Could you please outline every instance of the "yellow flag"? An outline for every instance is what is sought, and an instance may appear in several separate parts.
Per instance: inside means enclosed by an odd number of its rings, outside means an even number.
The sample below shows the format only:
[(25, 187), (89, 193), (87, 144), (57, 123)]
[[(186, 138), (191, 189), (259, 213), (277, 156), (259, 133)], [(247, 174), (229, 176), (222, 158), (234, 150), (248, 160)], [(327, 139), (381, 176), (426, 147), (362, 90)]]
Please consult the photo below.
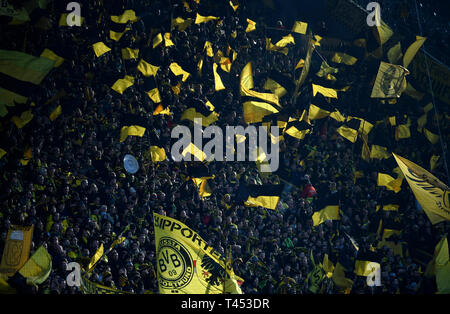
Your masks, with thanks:
[(346, 117), (341, 114), (337, 109), (336, 111), (332, 112), (331, 112), (329, 116), (339, 122), (344, 122), (346, 121)]
[(231, 71), (231, 67), (232, 63), (230, 59), (227, 57), (221, 57), (219, 61), (220, 66), (222, 70), (226, 72), (230, 72)]
[(411, 62), (414, 58), (421, 46), (423, 45), (427, 38), (426, 37), (416, 36), (416, 41), (408, 47), (408, 48), (403, 57), (403, 65), (404, 67), (408, 67)]
[(279, 102), (279, 98), (277, 95), (269, 93), (262, 93), (251, 90), (246, 89), (245, 87), (241, 86), (241, 90), (243, 95), (246, 96), (254, 97), (265, 101), (269, 103), (274, 104), (278, 106), (280, 106)]
[(185, 158), (188, 153), (195, 157), (194, 160), (200, 161), (204, 161), (207, 157), (205, 153), (191, 142), (183, 151), (182, 154)]
[(45, 48), (40, 57), (42, 57), (55, 61), (54, 66), (54, 67), (58, 67), (63, 63), (65, 59), (55, 54), (52, 50)]
[(407, 86), (406, 79), (405, 77), (408, 73), (406, 69), (398, 65), (390, 64), (385, 62), (381, 62), (380, 65), (371, 94), (371, 98), (396, 98), (400, 96)]
[(242, 89), (244, 88), (248, 90), (251, 90), (254, 86), (252, 71), (252, 66), (251, 62), (248, 62), (245, 66), (241, 72), (240, 78), (241, 94), (242, 95), (244, 95)]
[(354, 273), (359, 276), (364, 276), (366, 277), (372, 273), (378, 268), (379, 269), (380, 268), (380, 264), (375, 262), (367, 261), (356, 260), (355, 264)]
[(111, 251), (115, 246), (120, 244), (125, 241), (126, 238), (124, 237), (120, 237), (115, 240), (113, 242), (110, 248)]
[(205, 198), (210, 196), (212, 195), (212, 191), (207, 182), (208, 178), (192, 178), (192, 180), (199, 190), (199, 195), (201, 198)]
[(376, 145), (372, 145), (371, 147), (370, 158), (381, 159), (387, 159), (391, 157), (391, 155), (387, 150), (387, 148), (382, 146)]
[(287, 94), (287, 90), (285, 88), (275, 81), (269, 78), (268, 78), (265, 83), (264, 85), (264, 89), (269, 90), (274, 94), (281, 98), (283, 96), (286, 94)]
[(210, 41), (206, 41), (204, 45), (204, 50), (206, 49), (207, 56), (210, 57), (214, 57), (214, 54), (212, 44)]
[(430, 171), (433, 171), (435, 168), (437, 163), (440, 158), (440, 156), (438, 155), (433, 155), (430, 159)]
[(58, 105), (52, 112), (49, 117), (50, 120), (53, 121), (62, 113), (62, 109), (61, 105)]
[(300, 129), (300, 131), (297, 127), (293, 126), (286, 129), (285, 133), (289, 135), (298, 139), (302, 140), (304, 139), (306, 135), (311, 133), (311, 129)]
[(160, 115), (158, 114), (165, 115), (171, 115), (172, 113), (171, 114), (170, 109), (168, 106), (165, 110), (164, 108), (160, 103), (155, 110), (154, 109), (153, 115)]
[(201, 15), (197, 13), (195, 21), (195, 24), (198, 24), (211, 21), (214, 20), (218, 20), (219, 18), (220, 17), (210, 16), (201, 16)]
[(383, 231), (382, 240), (388, 239), (389, 238), (394, 235), (400, 236), (401, 235), (401, 231), (400, 230), (396, 230), (390, 229), (385, 228)]
[(339, 206), (335, 205), (330, 205), (332, 206), (327, 206), (321, 210), (314, 213), (312, 217), (313, 222), (313, 226), (317, 226), (319, 225), (327, 220), (340, 220), (339, 211)]
[(51, 257), (47, 251), (44, 246), (40, 246), (27, 262), (25, 263), (19, 271), (19, 273), (27, 279), (27, 284), (35, 284), (35, 285), (43, 283), (48, 277), (52, 269), (52, 261)]
[(152, 44), (152, 48), (154, 48), (161, 44), (163, 42), (163, 38), (161, 33), (157, 34), (153, 39)]
[(145, 60), (141, 59), (137, 67), (137, 68), (143, 75), (147, 77), (150, 76), (156, 76), (157, 72), (159, 69), (159, 67), (148, 63)]
[(338, 262), (333, 272), (332, 279), (335, 285), (340, 288), (343, 289), (351, 289), (353, 284), (352, 280), (345, 277), (345, 273), (346, 269)]
[(30, 147), (25, 150), (22, 160), (21, 158), (20, 161), (23, 166), (26, 166), (32, 158), (32, 151), (31, 147)]
[(424, 134), (427, 139), (433, 144), (435, 144), (439, 142), (439, 135), (437, 135), (429, 131), (428, 129), (424, 128), (423, 131)]
[(215, 90), (218, 91), (226, 89), (226, 87), (224, 86), (222, 81), (218, 73), (217, 72), (217, 67), (218, 67), (216, 63), (213, 63), (213, 70), (215, 85)]
[(382, 20), (379, 26), (376, 26), (377, 28), (378, 33), (379, 37), (379, 44), (382, 45), (383, 45), (392, 37), (393, 33), (392, 29), (383, 21)]
[(304, 59), (300, 59), (295, 68), (296, 71), (298, 69), (304, 67), (305, 61)]
[(142, 137), (144, 134), (146, 130), (146, 128), (140, 126), (134, 125), (130, 126), (123, 126), (121, 130), (120, 138), (120, 142), (123, 142), (129, 136), (137, 136)]
[(333, 263), (329, 260), (328, 255), (329, 254), (325, 254), (323, 259), (322, 266), (325, 272), (327, 277), (330, 278), (332, 277), (334, 271), (334, 267)]
[(230, 5), (233, 9), (235, 11), (238, 9), (239, 5), (238, 3), (234, 4), (233, 5), (233, 1), (230, 0), (229, 3)]
[(125, 10), (123, 14), (119, 16), (111, 16), (111, 21), (116, 23), (123, 24), (128, 24), (126, 23), (131, 22), (133, 23), (139, 20), (138, 19), (134, 10), (128, 9), (130, 10)]
[(20, 117), (16, 116), (13, 116), (11, 119), (14, 123), (19, 129), (22, 128), (32, 120), (34, 116), (31, 110), (27, 110), (22, 113)]
[(354, 143), (356, 142), (358, 134), (358, 130), (356, 130), (346, 126), (342, 126), (337, 129), (337, 133), (338, 133), (345, 138), (351, 142)]
[(262, 119), (266, 116), (279, 112), (280, 111), (268, 103), (253, 101), (248, 101), (243, 103), (243, 111), (244, 119), (246, 123), (253, 123), (262, 122)]
[(435, 249), (434, 266), (434, 272), (436, 277), (437, 291), (438, 294), (450, 294), (450, 272), (449, 251), (448, 240), (445, 235), (438, 244)]
[(96, 56), (99, 57), (107, 52), (108, 52), (112, 49), (108, 47), (102, 42), (98, 42), (94, 44), (93, 45), (93, 49), (95, 53)]
[(405, 90), (404, 89), (404, 93), (408, 95), (414, 99), (418, 101), (421, 101), (423, 98), (425, 94), (418, 91), (412, 86), (410, 82), (407, 82), (407, 86)]
[(156, 163), (157, 162), (163, 161), (166, 160), (166, 156), (164, 148), (156, 146), (150, 146), (150, 152), (151, 160)]
[(245, 32), (248, 32), (246, 33), (256, 30), (256, 22), (253, 21), (247, 18), (247, 22), (248, 24), (246, 29)]
[(307, 26), (308, 24), (306, 22), (296, 21), (295, 22), (293, 26), (291, 31), (297, 33), (302, 34), (306, 34)]
[(450, 220), (450, 202), (449, 198), (450, 192), (449, 187), (444, 184), (429, 172), (412, 162), (395, 154), (393, 154), (398, 164), (406, 179), (416, 198), (427, 215), (433, 225), (442, 221)]
[(0, 148), (0, 159), (2, 159), (4, 155), (8, 154), (7, 153), (4, 149)]
[(326, 97), (334, 98), (338, 98), (336, 89), (328, 88), (319, 85), (313, 84), (312, 84), (313, 90), (313, 97), (315, 97), (317, 93), (319, 93)]
[(292, 35), (293, 34), (288, 34), (290, 35), (283, 36), (281, 40), (280, 40), (276, 43), (275, 44), (276, 47), (283, 48), (287, 46), (289, 44), (295, 44), (295, 41)]
[(171, 34), (167, 32), (164, 35), (164, 43), (165, 47), (175, 46), (173, 45), (175, 45), (171, 39)]
[[(62, 14), (61, 14), (58, 25), (61, 27), (66, 26), (70, 26), (67, 23), (67, 21), (68, 13), (64, 13)], [(80, 22), (82, 26), (84, 22), (84, 17), (80, 16)]]
[(192, 23), (192, 19), (190, 18), (186, 19), (186, 20), (181, 17), (177, 17), (176, 19), (172, 20), (172, 27), (174, 27), (178, 29), (181, 32), (185, 31)]
[(200, 58), (200, 59), (197, 64), (198, 71), (200, 74), (200, 76), (202, 71), (203, 65), (203, 58)]
[(317, 76), (322, 77), (328, 80), (335, 81), (337, 80), (336, 77), (331, 74), (336, 74), (338, 71), (338, 69), (330, 66), (325, 62), (327, 61), (323, 61), (321, 65), (320, 69), (316, 74)]
[(122, 54), (122, 58), (125, 60), (137, 59), (139, 56), (139, 49), (124, 48), (121, 50)]
[(93, 267), (103, 255), (104, 251), (104, 248), (102, 243), (99, 248), (97, 250), (93, 257), (92, 257), (88, 266), (88, 271), (92, 269)]
[(177, 63), (174, 62), (169, 65), (170, 70), (172, 71), (174, 75), (179, 76), (177, 75), (181, 75), (183, 76), (182, 81), (185, 82), (188, 78), (190, 75), (190, 73), (183, 70), (181, 66)]
[(313, 105), (315, 104), (310, 104), (308, 115), (308, 119), (313, 120), (321, 119), (325, 118), (330, 115), (330, 112), (326, 110), (322, 109), (317, 106)]
[(391, 190), (397, 193), (401, 190), (401, 186), (403, 179), (403, 178), (394, 179), (394, 178), (387, 174), (382, 173), (378, 173), (377, 181), (377, 185), (380, 186), (384, 186), (389, 190)]
[(111, 88), (117, 92), (121, 94), (128, 88), (134, 84), (134, 77), (126, 75), (123, 79), (119, 79), (115, 82)]
[(331, 61), (337, 63), (342, 63), (348, 65), (354, 65), (357, 61), (358, 59), (354, 57), (344, 53), (340, 52), (336, 52), (333, 56)]
[[(388, 205), (383, 205), (382, 209), (384, 210), (382, 211), (398, 211), (399, 207), (399, 205), (393, 204), (386, 204)], [(382, 206), (378, 205), (377, 204), (376, 208), (377, 213), (381, 207)]]
[[(266, 38), (266, 50), (280, 52), (286, 55), (287, 57), (288, 53), (288, 48), (286, 47), (279, 47), (275, 45), (271, 42), (271, 38)], [(286, 40), (282, 41), (285, 42), (286, 42)], [(281, 42), (280, 44), (282, 44)]]
[(403, 124), (397, 126), (395, 134), (395, 139), (398, 141), (400, 139), (410, 138), (411, 136), (410, 129), (409, 125), (405, 124)]
[(218, 120), (219, 114), (215, 112), (211, 112), (211, 114), (207, 116), (205, 116), (200, 113), (196, 111), (196, 109), (191, 107), (184, 111), (180, 120), (189, 120), (193, 122), (194, 122), (194, 119), (201, 119), (202, 125), (202, 126), (206, 127), (215, 122)]
[(399, 41), (397, 44), (388, 50), (387, 55), (388, 59), (390, 63), (394, 64), (398, 63), (398, 62), (403, 55), (401, 48), (401, 44)]
[(131, 30), (128, 26), (123, 32), (117, 32), (110, 30), (109, 33), (110, 39), (114, 40), (115, 41), (119, 41), (124, 34), (128, 31)]
[(157, 104), (161, 102), (162, 101), (160, 95), (158, 88), (155, 88), (147, 92), (147, 94), (154, 103)]

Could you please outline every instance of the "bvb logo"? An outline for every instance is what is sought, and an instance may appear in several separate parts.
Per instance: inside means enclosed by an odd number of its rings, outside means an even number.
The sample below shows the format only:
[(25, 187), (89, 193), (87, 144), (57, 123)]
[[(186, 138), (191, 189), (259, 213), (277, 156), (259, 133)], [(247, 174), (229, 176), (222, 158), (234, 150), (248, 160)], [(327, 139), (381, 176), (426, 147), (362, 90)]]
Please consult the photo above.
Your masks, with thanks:
[(159, 248), (157, 253), (158, 261), (158, 272), (160, 285), (165, 289), (173, 289), (177, 290), (186, 287), (191, 281), (193, 277), (193, 265), (191, 256), (189, 252), (180, 242), (168, 237), (162, 237), (159, 242)]

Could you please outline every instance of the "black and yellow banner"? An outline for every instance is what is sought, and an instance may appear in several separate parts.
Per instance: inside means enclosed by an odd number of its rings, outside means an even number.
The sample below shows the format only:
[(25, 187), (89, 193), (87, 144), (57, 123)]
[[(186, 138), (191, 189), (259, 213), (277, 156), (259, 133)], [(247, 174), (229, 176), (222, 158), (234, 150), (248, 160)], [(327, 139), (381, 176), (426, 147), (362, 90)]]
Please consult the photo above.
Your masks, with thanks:
[(154, 213), (154, 223), (157, 265), (157, 272), (160, 294), (208, 294), (241, 293), (238, 281), (242, 283), (242, 279), (233, 275), (232, 269), (224, 256), (214, 249), (193, 230), (181, 222), (172, 218), (164, 216)]
[(430, 220), (432, 224), (450, 220), (450, 189), (436, 177), (421, 167), (403, 157), (393, 154), (413, 193)]
[(19, 51), (5, 50), (0, 50), (0, 105), (14, 106), (17, 103), (26, 103), (28, 97), (32, 95), (38, 86), (53, 67), (56, 61), (43, 57), (36, 57)]
[(34, 227), (12, 225), (9, 230), (7, 236), (5, 246), (3, 251), (1, 263), (0, 268), (0, 273), (4, 274), (8, 276), (13, 276), (27, 261), (29, 257), (31, 242), (32, 240)]

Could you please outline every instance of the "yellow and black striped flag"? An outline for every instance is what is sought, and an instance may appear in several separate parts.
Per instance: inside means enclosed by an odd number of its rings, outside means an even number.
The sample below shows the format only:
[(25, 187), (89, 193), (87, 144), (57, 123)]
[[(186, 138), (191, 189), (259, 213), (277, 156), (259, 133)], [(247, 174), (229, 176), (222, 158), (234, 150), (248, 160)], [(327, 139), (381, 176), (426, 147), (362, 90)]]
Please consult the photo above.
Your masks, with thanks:
[(19, 51), (7, 50), (0, 50), (0, 105), (13, 106), (17, 103), (26, 103), (29, 96), (33, 95), (35, 92), (37, 87), (55, 65), (55, 61), (44, 57), (36, 57)]

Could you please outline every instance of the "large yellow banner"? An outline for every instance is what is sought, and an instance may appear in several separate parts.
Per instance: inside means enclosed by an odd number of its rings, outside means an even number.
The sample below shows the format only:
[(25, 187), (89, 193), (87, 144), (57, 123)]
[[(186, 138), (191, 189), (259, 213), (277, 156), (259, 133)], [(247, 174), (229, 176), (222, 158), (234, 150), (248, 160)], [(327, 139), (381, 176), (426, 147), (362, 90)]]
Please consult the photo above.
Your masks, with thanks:
[(29, 259), (30, 248), (33, 232), (34, 226), (21, 226), (11, 225), (11, 226), (8, 232), (6, 242), (3, 253), (0, 268), (0, 273), (4, 274), (8, 276), (13, 276), (25, 263)]
[(414, 163), (406, 159), (395, 154), (393, 154), (397, 162), (417, 200), (420, 204), (430, 220), (432, 224), (435, 224), (443, 221), (450, 220), (450, 206), (449, 201), (450, 189), (437, 178), (427, 171)]
[(154, 221), (155, 239), (157, 255), (157, 272), (160, 294), (176, 294), (180, 293), (189, 294), (205, 294), (242, 293), (238, 283), (241, 279), (234, 275), (231, 266), (221, 254), (213, 248), (193, 230), (181, 222), (172, 218), (164, 216), (154, 213)]

